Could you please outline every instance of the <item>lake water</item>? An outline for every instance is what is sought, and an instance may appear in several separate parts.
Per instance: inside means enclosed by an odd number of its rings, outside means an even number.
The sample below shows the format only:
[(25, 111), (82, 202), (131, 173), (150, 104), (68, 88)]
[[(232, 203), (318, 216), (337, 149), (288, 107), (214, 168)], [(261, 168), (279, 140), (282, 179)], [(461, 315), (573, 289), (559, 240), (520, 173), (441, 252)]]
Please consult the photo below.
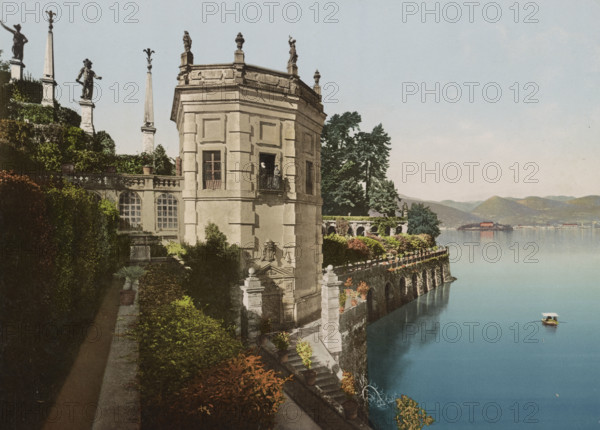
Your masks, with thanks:
[[(389, 400), (405, 394), (417, 401), (436, 421), (430, 429), (600, 429), (600, 271), (600, 229), (577, 229), (573, 230), (521, 230), (491, 233), (445, 231), (438, 239), (438, 244), (449, 245), (451, 253), (451, 272), (458, 280), (422, 296), (368, 327), (369, 378)], [(371, 420), (377, 429), (396, 429), (393, 407), (371, 407)], [(560, 315), (558, 328), (543, 326), (540, 322), (542, 312), (555, 312)]]

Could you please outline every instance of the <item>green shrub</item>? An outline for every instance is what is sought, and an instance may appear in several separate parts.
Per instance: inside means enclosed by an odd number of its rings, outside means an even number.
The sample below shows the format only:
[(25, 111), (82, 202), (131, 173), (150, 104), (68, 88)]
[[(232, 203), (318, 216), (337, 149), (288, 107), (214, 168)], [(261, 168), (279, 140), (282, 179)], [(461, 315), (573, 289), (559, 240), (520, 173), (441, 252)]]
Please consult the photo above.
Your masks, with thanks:
[(186, 250), (180, 243), (172, 241), (170, 241), (166, 246), (167, 251), (168, 255), (171, 255), (176, 256), (182, 258), (184, 254), (185, 255), (187, 251)]
[(373, 259), (385, 254), (385, 248), (378, 240), (368, 237), (361, 236), (356, 238), (366, 244), (369, 249), (369, 258)]
[[(200, 372), (238, 354), (242, 349), (241, 343), (237, 340), (215, 320), (196, 309), (191, 298), (185, 297), (159, 306), (148, 312), (142, 309), (136, 331), (140, 344), (140, 356), (141, 394), (145, 403), (151, 407), (169, 405), (178, 391), (188, 383)], [(146, 288), (144, 283), (140, 288)]]
[(35, 124), (49, 124), (55, 122), (54, 114), (54, 110), (52, 106), (43, 106), (39, 104), (18, 102), (13, 102), (13, 103), (10, 109), (10, 118), (18, 121), (29, 122)]
[(337, 234), (331, 234), (324, 237), (322, 249), (323, 257), (323, 267), (327, 267), (329, 265), (338, 266), (346, 264), (348, 260), (348, 244), (346, 238)]
[(301, 341), (296, 344), (296, 351), (301, 359), (303, 364), (307, 369), (311, 369), (312, 364), (312, 360), (311, 360), (313, 352), (310, 343), (306, 341)]
[(226, 236), (221, 232), (215, 224), (209, 223), (205, 229), (206, 242), (199, 242), (194, 246), (186, 246), (186, 252), (183, 256), (185, 264), (191, 268), (190, 274), (184, 285), (185, 292), (192, 297), (199, 308), (203, 309), (208, 315), (230, 323), (234, 321), (231, 312), (231, 297), (229, 293), (231, 287), (239, 282), (241, 277), (240, 262), (240, 252), (237, 246), (228, 244)]
[(81, 116), (75, 111), (71, 109), (61, 106), (56, 109), (56, 120), (58, 123), (70, 126), (79, 127), (81, 123)]

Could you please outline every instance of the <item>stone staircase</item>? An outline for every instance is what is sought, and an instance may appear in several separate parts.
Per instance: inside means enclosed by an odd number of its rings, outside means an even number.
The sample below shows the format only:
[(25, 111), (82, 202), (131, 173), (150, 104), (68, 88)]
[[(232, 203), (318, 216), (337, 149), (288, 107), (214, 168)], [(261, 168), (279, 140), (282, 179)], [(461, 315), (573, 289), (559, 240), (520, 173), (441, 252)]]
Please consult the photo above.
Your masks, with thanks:
[[(327, 367), (327, 363), (322, 363), (318, 356), (313, 355), (312, 360), (312, 367), (317, 373), (317, 377), (315, 385), (321, 392), (321, 394), (326, 396), (335, 403), (338, 409), (342, 409), (341, 405), (346, 399), (345, 393), (341, 389), (340, 381), (336, 375)], [(292, 333), (290, 337), (290, 344), (288, 360), (288, 364), (292, 367), (294, 372), (299, 378), (303, 378), (302, 372), (306, 369), (296, 351), (296, 345), (299, 340), (298, 333)], [(302, 334), (306, 334), (305, 330)]]

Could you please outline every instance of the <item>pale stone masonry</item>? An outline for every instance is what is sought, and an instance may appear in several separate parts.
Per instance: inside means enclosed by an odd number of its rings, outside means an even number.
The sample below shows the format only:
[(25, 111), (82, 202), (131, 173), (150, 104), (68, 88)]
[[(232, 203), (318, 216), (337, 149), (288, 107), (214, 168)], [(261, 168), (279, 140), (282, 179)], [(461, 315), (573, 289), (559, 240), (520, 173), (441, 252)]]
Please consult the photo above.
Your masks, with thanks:
[(320, 137), (325, 117), (320, 95), (294, 75), (245, 64), (242, 48), (244, 38), (238, 35), (233, 64), (193, 65), (193, 54), (187, 51), (182, 54), (178, 84), (175, 90), (171, 118), (177, 125), (180, 137), (180, 151), (184, 182), (182, 193), (183, 207), (183, 240), (189, 244), (204, 239), (204, 227), (213, 221), (231, 242), (240, 245), (246, 257), (245, 267), (254, 267), (264, 289), (264, 313), (276, 323), (294, 325), (314, 320), (320, 316), (321, 294), (320, 288), (322, 255), (320, 176)]

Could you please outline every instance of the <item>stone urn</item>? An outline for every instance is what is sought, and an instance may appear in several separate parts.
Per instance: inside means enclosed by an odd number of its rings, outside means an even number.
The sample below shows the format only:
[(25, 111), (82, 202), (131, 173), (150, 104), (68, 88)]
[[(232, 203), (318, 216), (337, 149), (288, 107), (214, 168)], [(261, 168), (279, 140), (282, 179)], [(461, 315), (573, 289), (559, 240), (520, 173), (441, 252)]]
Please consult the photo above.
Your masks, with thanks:
[(133, 305), (135, 299), (136, 291), (131, 289), (127, 290), (121, 290), (120, 293), (120, 305), (125, 306), (129, 306)]
[(313, 369), (307, 369), (302, 372), (306, 383), (309, 386), (314, 386), (316, 382), (317, 376), (317, 372)]
[(358, 403), (353, 399), (347, 399), (343, 404), (342, 402), (342, 407), (343, 407), (346, 419), (351, 420), (355, 419), (357, 418), (358, 408)]
[(288, 362), (289, 352), (290, 351), (284, 350), (278, 350), (278, 355), (280, 363), (283, 364)]

